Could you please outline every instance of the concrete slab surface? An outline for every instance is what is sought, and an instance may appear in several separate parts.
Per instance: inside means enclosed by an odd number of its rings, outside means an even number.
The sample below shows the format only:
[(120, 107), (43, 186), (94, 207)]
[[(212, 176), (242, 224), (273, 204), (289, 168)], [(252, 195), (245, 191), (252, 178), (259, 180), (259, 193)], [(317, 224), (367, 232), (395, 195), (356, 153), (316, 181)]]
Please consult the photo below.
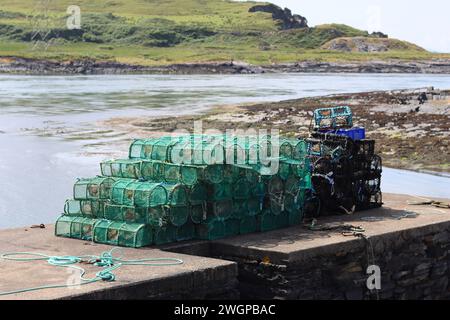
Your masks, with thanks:
[[(124, 249), (117, 253), (127, 259), (160, 258), (178, 258), (184, 261), (183, 265), (156, 267), (142, 266), (125, 266), (115, 271), (117, 281), (111, 282), (99, 282), (82, 286), (76, 289), (72, 288), (50, 289), (0, 297), (0, 299), (56, 299), (81, 298), (111, 298), (138, 299), (176, 296), (180, 292), (191, 292), (193, 297), (202, 290), (206, 290), (211, 286), (223, 286), (235, 280), (237, 273), (237, 267), (233, 262), (183, 254), (166, 252), (153, 248), (142, 249)], [(84, 241), (54, 237), (54, 227), (48, 225), (46, 229), (16, 229), (0, 231), (0, 253), (13, 252), (37, 252), (53, 256), (76, 255), (99, 255), (104, 251), (111, 250), (111, 246), (102, 245)], [(70, 277), (76, 278), (78, 274), (69, 273), (67, 269), (48, 265), (46, 261), (30, 262), (16, 262), (0, 259), (0, 292), (53, 284), (66, 284)], [(87, 271), (87, 278), (93, 277), (100, 269), (94, 266), (83, 265)]]
[[(226, 257), (238, 257), (250, 260), (264, 260), (283, 265), (320, 255), (331, 253), (337, 253), (348, 250), (355, 246), (364, 246), (364, 242), (353, 236), (344, 237), (340, 232), (322, 231), (311, 231), (301, 226), (297, 226), (264, 233), (258, 233), (215, 241), (212, 245), (212, 250), (215, 256)], [(435, 225), (444, 223), (450, 225), (450, 209), (443, 209), (430, 206), (423, 206), (409, 205), (408, 202), (416, 202), (430, 199), (421, 197), (390, 194), (383, 194), (383, 200), (385, 204), (383, 208), (375, 209), (344, 216), (321, 217), (317, 223), (321, 225), (328, 224), (334, 225), (347, 224), (361, 227), (366, 230), (365, 235), (371, 239), (381, 236), (385, 237), (389, 234), (396, 238), (402, 231), (413, 230), (418, 236), (422, 232), (426, 232)], [(449, 202), (450, 200), (440, 199), (433, 200)]]

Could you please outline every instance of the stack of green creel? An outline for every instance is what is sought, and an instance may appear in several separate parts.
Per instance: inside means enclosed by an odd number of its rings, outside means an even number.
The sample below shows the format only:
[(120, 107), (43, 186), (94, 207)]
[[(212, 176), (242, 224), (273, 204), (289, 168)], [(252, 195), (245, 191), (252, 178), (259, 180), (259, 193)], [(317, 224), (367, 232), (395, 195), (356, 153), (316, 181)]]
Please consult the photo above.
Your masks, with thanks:
[[(89, 179), (79, 179), (74, 186), (74, 199), (66, 202), (64, 213), (58, 220), (56, 226), (56, 235), (118, 246), (141, 247), (194, 239), (214, 240), (236, 235), (277, 229), (301, 223), (306, 190), (311, 189), (311, 182), (306, 143), (302, 140), (282, 139), (276, 145), (280, 150), (273, 151), (274, 143), (260, 143), (252, 138), (229, 138), (224, 136), (187, 136), (177, 138), (167, 137), (137, 140), (131, 145), (128, 159), (101, 162), (101, 176)], [(263, 165), (263, 159), (270, 159), (272, 165), (277, 162), (276, 172)], [(227, 161), (240, 164), (223, 164)]]

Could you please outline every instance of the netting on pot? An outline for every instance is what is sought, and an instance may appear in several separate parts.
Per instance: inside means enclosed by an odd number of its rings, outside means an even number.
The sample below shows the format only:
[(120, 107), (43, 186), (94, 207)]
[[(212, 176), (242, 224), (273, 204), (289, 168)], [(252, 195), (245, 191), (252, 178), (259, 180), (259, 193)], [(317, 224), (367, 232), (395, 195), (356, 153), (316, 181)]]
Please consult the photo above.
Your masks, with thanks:
[(125, 247), (138, 248), (148, 246), (152, 244), (152, 232), (150, 228), (143, 224), (131, 224), (120, 222), (116, 222), (105, 220), (103, 220), (95, 225), (94, 232), (94, 242)]
[(186, 205), (184, 206), (166, 206), (166, 210), (168, 218), (170, 222), (173, 226), (178, 227), (182, 226), (187, 223), (188, 220), (190, 216), (190, 207)]
[(248, 209), (247, 200), (234, 200), (233, 203), (233, 213), (231, 217), (236, 218), (241, 218), (247, 215), (248, 215)]
[(224, 221), (225, 227), (224, 237), (230, 237), (239, 235), (240, 231), (240, 219), (235, 219), (231, 218)]
[(103, 161), (100, 166), (101, 166), (101, 172), (103, 176), (108, 177), (126, 178), (133, 179), (139, 179), (141, 170), (141, 161), (137, 160), (110, 160), (108, 161)]
[(120, 179), (112, 187), (112, 201), (116, 204), (131, 206), (136, 206), (145, 208), (164, 205), (168, 202), (168, 194), (165, 187), (163, 187), (160, 183), (144, 182), (139, 182), (134, 180)]
[(191, 205), (190, 210), (190, 216), (191, 220), (194, 224), (198, 224), (202, 222), (207, 219), (207, 212), (206, 203), (202, 203), (204, 204), (195, 205)]
[(94, 227), (95, 227), (99, 220), (80, 217), (75, 217), (67, 216), (63, 215), (57, 220), (55, 228), (55, 235), (58, 236), (90, 241), (92, 240)]
[(233, 212), (233, 201), (231, 200), (223, 200), (225, 201), (208, 202), (207, 205), (207, 213), (216, 217), (216, 218), (224, 220), (232, 216)]
[(64, 207), (64, 211), (66, 215), (75, 216), (80, 216), (90, 218), (103, 218), (103, 212), (104, 202), (96, 200), (67, 200)]
[(279, 215), (286, 209), (284, 208), (285, 202), (285, 197), (284, 193), (280, 193), (282, 194), (271, 194), (268, 198), (268, 202), (269, 202), (267, 207), (269, 208), (273, 215)]
[(181, 184), (162, 183), (161, 186), (166, 190), (167, 198), (167, 204), (171, 206), (187, 206), (189, 201), (188, 189), (183, 185)]
[(256, 217), (255, 217), (249, 216), (251, 217), (243, 217), (240, 221), (240, 234), (246, 234), (253, 233), (258, 231), (258, 222)]
[(234, 183), (232, 187), (233, 197), (233, 199), (243, 200), (249, 198), (251, 195), (251, 186), (249, 182), (245, 178), (241, 178)]
[(257, 198), (254, 197), (247, 199), (247, 208), (246, 215), (249, 216), (255, 216), (261, 213), (263, 209), (264, 202), (264, 198), (259, 197)]
[(198, 183), (188, 188), (188, 199), (190, 204), (193, 205), (203, 205), (207, 200), (207, 195), (206, 186), (202, 183)]
[(186, 241), (191, 240), (195, 238), (195, 225), (191, 222), (189, 221), (182, 226), (177, 228), (176, 231), (175, 238), (176, 236), (176, 241)]
[(160, 245), (167, 244), (173, 242), (177, 240), (177, 228), (171, 225), (161, 227), (153, 229), (153, 241), (155, 245)]
[(279, 164), (279, 169), (278, 173), (279, 177), (283, 180), (287, 180), (291, 175), (291, 165), (288, 163), (284, 161), (280, 161)]
[(269, 195), (278, 195), (284, 192), (284, 186), (283, 182), (279, 176), (273, 176), (267, 183), (267, 190)]
[(223, 220), (211, 219), (209, 221), (201, 223), (201, 224), (195, 226), (196, 232), (196, 238), (200, 239), (201, 240), (215, 240), (224, 238), (226, 233), (225, 228), (225, 223)]
[(115, 181), (115, 178), (105, 177), (95, 177), (97, 178), (85, 179), (78, 179), (74, 186), (74, 200), (88, 200), (109, 199), (111, 195), (111, 188)]
[(207, 187), (207, 199), (210, 201), (220, 201), (227, 200), (231, 199), (233, 195), (232, 186), (231, 184), (227, 183), (222, 183), (218, 184), (208, 184)]
[(104, 218), (108, 220), (121, 221), (129, 223), (148, 224), (148, 208), (141, 208), (129, 206), (116, 205), (112, 204), (106, 204), (104, 211)]

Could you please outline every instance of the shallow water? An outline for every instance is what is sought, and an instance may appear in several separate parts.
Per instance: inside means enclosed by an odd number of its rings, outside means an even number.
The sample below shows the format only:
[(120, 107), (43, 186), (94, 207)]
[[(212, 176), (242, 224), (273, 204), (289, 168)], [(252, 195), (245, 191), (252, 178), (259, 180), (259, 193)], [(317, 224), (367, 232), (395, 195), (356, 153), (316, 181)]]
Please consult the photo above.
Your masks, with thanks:
[[(56, 76), (52, 77), (0, 75), (0, 228), (12, 227), (53, 222), (62, 211), (65, 199), (71, 196), (73, 183), (77, 177), (86, 177), (98, 174), (102, 156), (83, 156), (85, 140), (70, 141), (56, 138), (34, 136), (31, 129), (53, 127), (75, 127), (118, 116), (168, 116), (203, 112), (212, 106), (264, 101), (274, 101), (340, 93), (424, 87), (450, 88), (450, 76), (440, 75), (390, 75), (266, 74), (262, 75), (197, 75), (189, 76), (167, 75), (87, 76)], [(449, 178), (387, 169), (383, 178), (383, 191), (450, 198)], [(111, 137), (110, 147), (115, 144)], [(123, 154), (127, 150), (116, 150)], [(90, 142), (95, 142), (95, 136)]]

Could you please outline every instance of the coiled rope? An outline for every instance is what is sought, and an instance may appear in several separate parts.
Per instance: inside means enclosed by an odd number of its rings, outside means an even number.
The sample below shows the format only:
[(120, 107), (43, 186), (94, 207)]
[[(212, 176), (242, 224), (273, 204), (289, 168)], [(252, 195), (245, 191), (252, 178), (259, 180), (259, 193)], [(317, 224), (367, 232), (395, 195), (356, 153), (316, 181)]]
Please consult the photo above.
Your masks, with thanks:
[[(2, 254), (0, 258), (4, 260), (23, 262), (47, 261), (47, 263), (53, 266), (73, 269), (80, 272), (79, 283), (71, 284), (67, 284), (47, 285), (36, 287), (22, 289), (6, 292), (0, 292), (0, 296), (11, 295), (15, 294), (48, 289), (65, 288), (73, 287), (90, 284), (101, 281), (111, 282), (117, 280), (113, 271), (123, 266), (151, 266), (155, 267), (172, 266), (183, 264), (183, 260), (175, 258), (153, 258), (129, 260), (114, 256), (113, 253), (121, 248), (113, 248), (112, 250), (103, 252), (100, 256), (93, 255), (73, 256), (51, 256), (40, 253), (22, 252), (15, 252)], [(85, 278), (86, 270), (76, 265), (81, 263), (93, 265), (102, 268), (93, 278)]]

